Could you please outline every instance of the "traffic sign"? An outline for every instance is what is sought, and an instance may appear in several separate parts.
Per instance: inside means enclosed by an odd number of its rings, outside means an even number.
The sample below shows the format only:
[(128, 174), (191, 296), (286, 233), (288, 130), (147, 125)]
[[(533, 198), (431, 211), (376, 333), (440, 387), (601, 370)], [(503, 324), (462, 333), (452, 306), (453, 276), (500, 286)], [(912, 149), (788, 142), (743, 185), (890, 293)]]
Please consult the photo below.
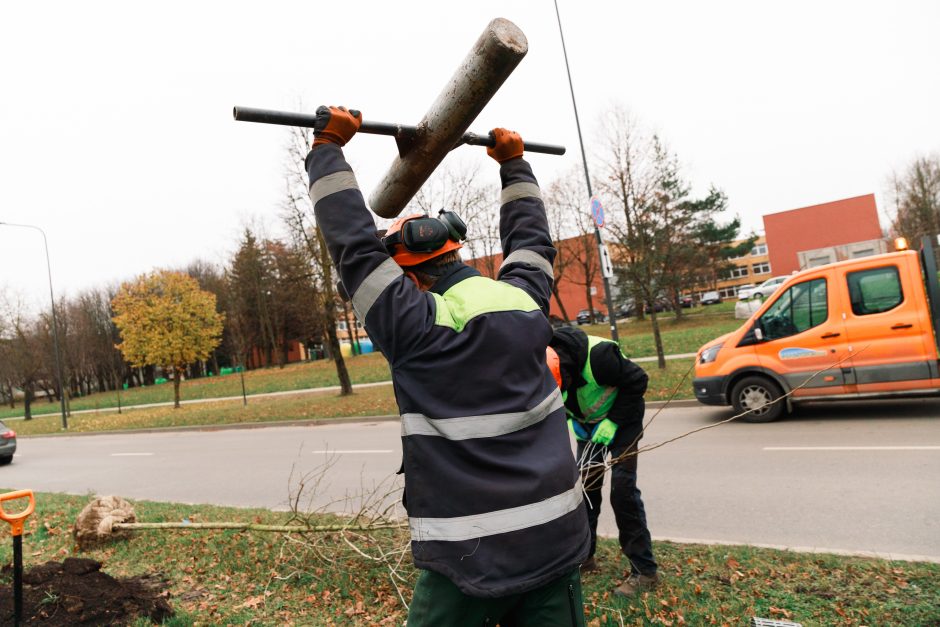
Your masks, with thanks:
[(595, 196), (591, 198), (590, 206), (591, 212), (595, 225), (599, 228), (603, 227), (604, 223), (604, 209), (598, 198)]

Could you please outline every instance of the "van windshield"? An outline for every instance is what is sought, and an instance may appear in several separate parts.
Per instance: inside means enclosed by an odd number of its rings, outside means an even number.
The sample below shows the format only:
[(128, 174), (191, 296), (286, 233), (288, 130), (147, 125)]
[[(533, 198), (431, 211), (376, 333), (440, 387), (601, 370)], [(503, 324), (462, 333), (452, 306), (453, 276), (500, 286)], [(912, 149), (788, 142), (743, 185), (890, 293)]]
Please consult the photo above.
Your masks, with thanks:
[(823, 277), (794, 285), (781, 295), (761, 317), (760, 322), (765, 340), (773, 340), (801, 333), (822, 323), (828, 318), (827, 283)]

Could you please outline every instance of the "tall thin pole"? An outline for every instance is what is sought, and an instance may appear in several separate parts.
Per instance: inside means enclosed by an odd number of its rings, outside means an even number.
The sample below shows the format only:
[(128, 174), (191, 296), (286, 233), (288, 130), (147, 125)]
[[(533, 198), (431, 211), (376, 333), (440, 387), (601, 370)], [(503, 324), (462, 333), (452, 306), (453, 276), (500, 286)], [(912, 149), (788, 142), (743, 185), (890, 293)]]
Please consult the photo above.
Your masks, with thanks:
[[(570, 70), (558, 4), (557, 0), (554, 0), (561, 41), (577, 129), (586, 183), (589, 199), (593, 197), (592, 188), (577, 107), (574, 88)], [(619, 342), (615, 319), (615, 314), (610, 283), (607, 277), (603, 275), (602, 267), (601, 271), (610, 328), (611, 340)], [(598, 250), (598, 261), (600, 267), (602, 263), (604, 243), (600, 229), (595, 220), (594, 234)]]
[(33, 225), (0, 222), (0, 225), (13, 227), (28, 228), (36, 230), (40, 232), (42, 236), (44, 244), (45, 255), (47, 263), (47, 272), (52, 313), (53, 340), (61, 409), (62, 428), (67, 431), (68, 427), (65, 393), (65, 385), (62, 368), (60, 355), (57, 319), (51, 272), (51, 266), (47, 238), (45, 232), (40, 227)]

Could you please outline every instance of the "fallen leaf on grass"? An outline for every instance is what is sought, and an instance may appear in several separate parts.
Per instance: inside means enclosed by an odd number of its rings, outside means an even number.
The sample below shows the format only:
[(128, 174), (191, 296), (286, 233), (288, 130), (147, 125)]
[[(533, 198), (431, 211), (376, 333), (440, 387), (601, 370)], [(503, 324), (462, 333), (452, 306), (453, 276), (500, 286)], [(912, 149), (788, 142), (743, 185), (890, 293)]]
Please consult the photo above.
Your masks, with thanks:
[(248, 598), (242, 603), (233, 608), (236, 609), (255, 608), (264, 602), (264, 595), (257, 595)]
[(770, 606), (769, 611), (771, 615), (776, 616), (782, 616), (787, 619), (792, 618), (792, 613), (788, 610), (784, 608), (780, 608), (772, 606)]

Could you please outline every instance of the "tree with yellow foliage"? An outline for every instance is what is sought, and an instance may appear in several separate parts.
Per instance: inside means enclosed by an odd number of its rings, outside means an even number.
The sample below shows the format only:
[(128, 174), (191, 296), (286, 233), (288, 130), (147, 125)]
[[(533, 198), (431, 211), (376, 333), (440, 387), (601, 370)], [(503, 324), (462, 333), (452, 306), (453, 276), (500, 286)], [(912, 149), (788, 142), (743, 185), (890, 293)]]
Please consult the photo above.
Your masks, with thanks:
[(118, 346), (127, 361), (137, 368), (149, 365), (159, 366), (172, 375), (174, 386), (174, 408), (180, 408), (180, 381), (187, 365), (196, 361), (206, 359), (218, 345), (223, 328), (223, 316), (216, 311), (216, 296), (200, 289), (196, 280), (183, 273), (161, 270), (138, 277), (135, 281), (124, 283), (111, 303), (115, 314), (114, 321), (121, 333), (122, 343)]

